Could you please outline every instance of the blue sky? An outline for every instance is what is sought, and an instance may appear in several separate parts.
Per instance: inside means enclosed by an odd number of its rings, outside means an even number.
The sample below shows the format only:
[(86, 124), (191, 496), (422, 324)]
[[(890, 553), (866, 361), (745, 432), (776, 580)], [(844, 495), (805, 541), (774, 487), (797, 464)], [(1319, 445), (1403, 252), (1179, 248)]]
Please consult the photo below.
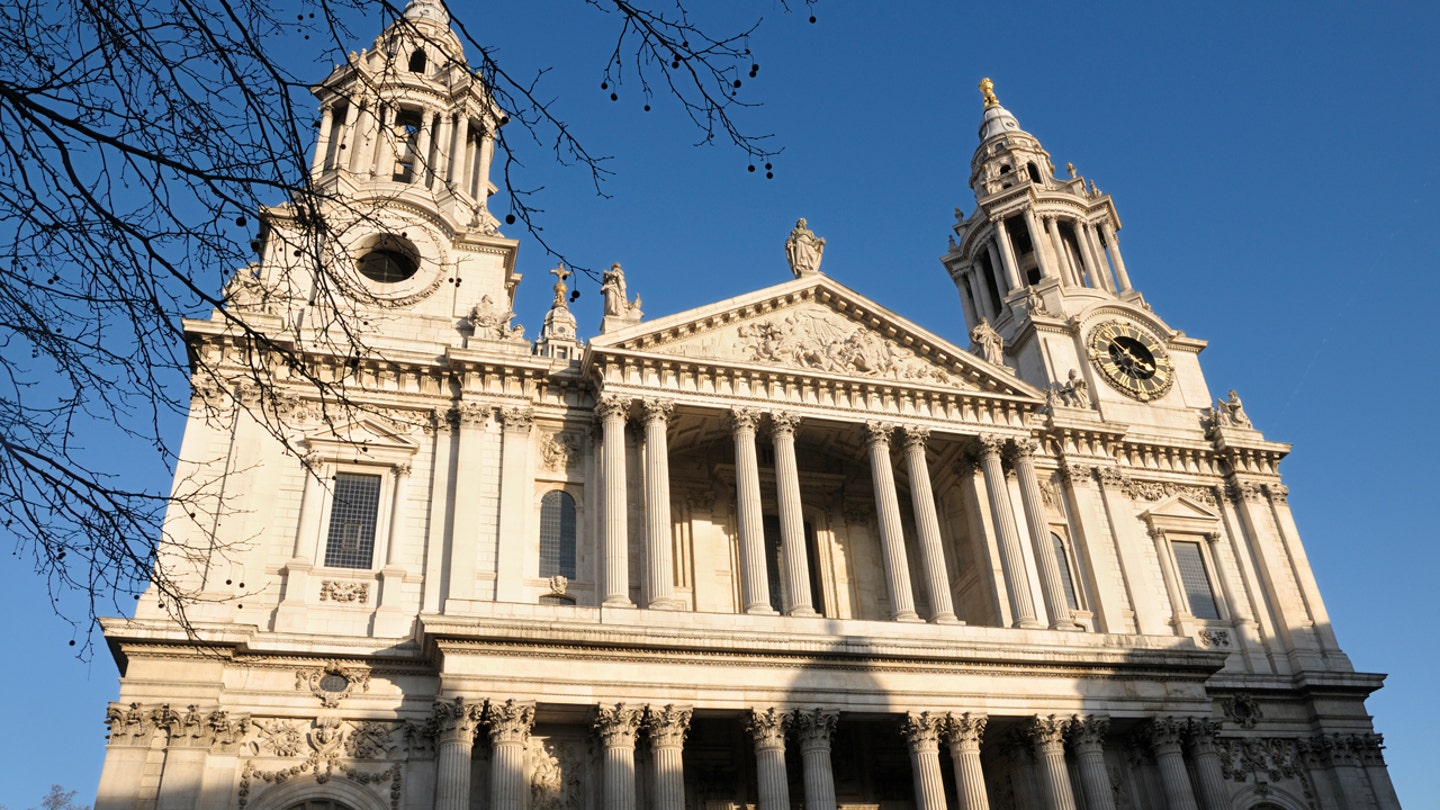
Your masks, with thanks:
[[(617, 103), (598, 87), (610, 40), (595, 35), (608, 20), (576, 0), (535, 0), (522, 4), (456, 4), (469, 30), (518, 75), (552, 66), (543, 83), (570, 125), (616, 172), (599, 199), (581, 172), (562, 170), (535, 146), (523, 154), (529, 185), (542, 186), (545, 236), (593, 267), (620, 260), (652, 318), (786, 280), (783, 239), (800, 215), (826, 240), (825, 273), (959, 344), (966, 342), (958, 298), (939, 262), (955, 207), (974, 208), (966, 182), (981, 109), (976, 82), (990, 75), (1001, 100), (1062, 166), (1068, 161), (1116, 199), (1130, 278), (1169, 325), (1212, 342), (1201, 358), (1213, 392), (1238, 389), (1257, 428), (1296, 447), (1283, 467), (1297, 521), (1342, 645), (1359, 670), (1391, 673), (1386, 688), (1369, 701), (1402, 802), (1415, 806), (1440, 792), (1435, 735), (1433, 581), (1440, 568), (1433, 521), (1440, 366), (1426, 336), (1440, 288), (1440, 204), (1436, 203), (1440, 12), (1431, 4), (987, 4), (824, 1), (813, 24), (768, 2), (728, 2), (720, 26), (766, 14), (766, 25), (750, 41), (760, 70), (741, 95), (765, 103), (742, 120), (783, 147), (772, 181), (746, 171), (747, 157), (729, 148), (691, 146), (696, 137), (669, 99), (657, 95), (648, 114), (633, 81), (619, 86)], [(11, 733), (0, 738), (0, 758), (12, 771), (0, 780), (0, 802), (17, 809), (36, 804), (52, 781), (93, 796), (104, 748), (103, 706), (116, 695), (115, 670), (102, 648), (95, 663), (77, 663), (27, 566), (14, 559), (1, 569), (0, 608), (19, 618), (0, 631), (8, 655), (0, 669)], [(551, 259), (521, 235), (519, 320), (534, 335), (548, 303)], [(574, 308), (586, 336), (599, 324), (599, 289), (587, 281)], [(136, 461), (136, 475), (164, 478), (160, 462)], [(376, 23), (353, 45), (367, 47)]]

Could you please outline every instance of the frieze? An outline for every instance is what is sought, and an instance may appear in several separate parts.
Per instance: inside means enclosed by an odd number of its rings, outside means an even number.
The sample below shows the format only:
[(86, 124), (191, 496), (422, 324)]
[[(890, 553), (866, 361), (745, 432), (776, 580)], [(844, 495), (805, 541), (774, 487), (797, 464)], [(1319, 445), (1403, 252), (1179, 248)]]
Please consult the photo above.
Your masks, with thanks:
[(1197, 631), (1197, 640), (1202, 647), (1212, 647), (1227, 648), (1231, 646), (1231, 638), (1230, 631), (1222, 629), (1217, 629), (1208, 628)]
[(542, 436), (540, 444), (541, 460), (544, 469), (551, 472), (563, 472), (572, 470), (578, 467), (580, 459), (580, 438), (573, 433), (548, 434)]
[(1120, 479), (1119, 485), (1124, 493), (1133, 500), (1153, 502), (1174, 495), (1181, 495), (1202, 503), (1212, 506), (1217, 504), (1216, 496), (1212, 488), (1208, 487), (1179, 484), (1167, 481), (1142, 481), (1125, 476)]
[(958, 376), (923, 359), (910, 349), (898, 346), (865, 326), (845, 322), (824, 310), (796, 311), (781, 318), (761, 320), (739, 326), (728, 353), (745, 361), (804, 368), (830, 373), (936, 384), (955, 387), (971, 387)]
[(1262, 775), (1271, 782), (1303, 776), (1305, 772), (1300, 741), (1286, 738), (1225, 738), (1217, 741), (1217, 748), (1220, 758), (1222, 774), (1225, 778), (1237, 782), (1247, 782)]
[(336, 717), (317, 718), (311, 723), (307, 735), (303, 722), (274, 719), (254, 722), (258, 732), (250, 747), (251, 756), (270, 756), (287, 759), (306, 754), (305, 760), (289, 766), (272, 769), (261, 768), (251, 759), (245, 763), (237, 793), (238, 807), (244, 810), (261, 785), (278, 785), (304, 774), (313, 774), (317, 783), (324, 784), (338, 775), (364, 786), (379, 786), (389, 782), (389, 804), (393, 810), (398, 810), (403, 793), (401, 785), (402, 766), (398, 762), (381, 771), (366, 771), (344, 761), (348, 759), (392, 759), (394, 748), (389, 741), (398, 725), (371, 721), (348, 723)]
[(322, 602), (328, 601), (343, 604), (356, 604), (363, 605), (368, 604), (370, 588), (370, 583), (347, 580), (322, 580), (319, 597)]
[(325, 708), (335, 708), (346, 698), (357, 692), (368, 692), (371, 677), (369, 670), (363, 667), (347, 667), (336, 661), (328, 661), (323, 666), (297, 669), (296, 674), (296, 691), (302, 691), (307, 689), (319, 699)]

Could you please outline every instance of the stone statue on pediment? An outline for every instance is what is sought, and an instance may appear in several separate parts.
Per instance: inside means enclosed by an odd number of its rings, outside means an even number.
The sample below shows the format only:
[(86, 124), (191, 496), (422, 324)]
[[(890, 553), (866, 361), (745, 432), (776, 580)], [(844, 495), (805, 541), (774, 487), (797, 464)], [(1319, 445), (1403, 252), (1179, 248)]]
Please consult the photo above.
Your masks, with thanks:
[(1004, 366), (1003, 339), (988, 323), (988, 319), (982, 318), (979, 324), (972, 330), (971, 337), (975, 347), (975, 353), (988, 362), (1000, 366)]
[(468, 318), (475, 338), (485, 340), (514, 340), (523, 339), (524, 326), (511, 327), (511, 321), (515, 316), (514, 312), (497, 305), (490, 295), (484, 295), (479, 303), (472, 308)]
[(1229, 424), (1237, 427), (1248, 428), (1252, 427), (1252, 423), (1244, 410), (1242, 402), (1235, 389), (1231, 389), (1228, 393), (1228, 400), (1218, 401), (1219, 409), (1226, 414)]
[(640, 310), (641, 300), (638, 294), (632, 302), (628, 297), (624, 274), (619, 262), (603, 273), (601, 291), (603, 296), (605, 316), (638, 321), (643, 314)]
[(807, 221), (800, 217), (786, 242), (786, 254), (793, 274), (798, 278), (817, 273), (822, 258), (826, 239), (817, 237), (807, 226)]

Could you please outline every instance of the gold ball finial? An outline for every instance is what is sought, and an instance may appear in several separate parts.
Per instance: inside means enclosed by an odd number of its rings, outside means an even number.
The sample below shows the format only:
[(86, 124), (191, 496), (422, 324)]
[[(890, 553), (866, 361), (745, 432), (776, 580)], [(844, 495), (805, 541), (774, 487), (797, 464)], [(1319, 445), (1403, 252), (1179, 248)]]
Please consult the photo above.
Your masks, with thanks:
[(994, 92), (994, 83), (990, 78), (986, 77), (981, 80), (978, 86), (984, 97), (984, 108), (989, 109), (993, 107), (999, 106), (999, 101)]

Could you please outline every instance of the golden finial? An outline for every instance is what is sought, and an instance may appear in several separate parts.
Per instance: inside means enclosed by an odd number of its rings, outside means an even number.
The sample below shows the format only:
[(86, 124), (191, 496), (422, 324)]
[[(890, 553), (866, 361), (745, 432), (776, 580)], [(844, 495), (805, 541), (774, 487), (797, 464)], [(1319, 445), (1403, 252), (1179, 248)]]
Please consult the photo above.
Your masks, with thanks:
[(999, 106), (999, 102), (994, 93), (994, 85), (992, 79), (983, 77), (978, 86), (984, 97), (984, 108), (988, 109)]

